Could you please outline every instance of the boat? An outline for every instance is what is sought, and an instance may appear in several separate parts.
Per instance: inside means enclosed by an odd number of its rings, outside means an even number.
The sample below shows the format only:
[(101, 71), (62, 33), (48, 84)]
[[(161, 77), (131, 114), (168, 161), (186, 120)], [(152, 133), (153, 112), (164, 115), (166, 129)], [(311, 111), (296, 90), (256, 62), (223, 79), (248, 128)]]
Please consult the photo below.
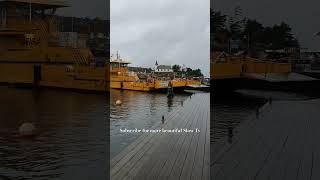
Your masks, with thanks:
[(62, 46), (60, 42), (61, 34), (58, 30), (55, 19), (55, 12), (58, 9), (70, 6), (64, 1), (54, 0), (34, 0), (30, 1), (20, 0), (0, 0), (0, 6), (1, 17), (0, 22), (0, 83), (4, 84), (23, 85), (35, 87), (52, 87), (68, 89), (103, 92), (109, 91), (109, 68), (107, 64), (98, 66), (95, 62), (94, 57), (89, 48), (83, 47)]
[(279, 90), (303, 92), (306, 91), (312, 91), (316, 81), (319, 82), (318, 79), (303, 75), (298, 73), (292, 72), (292, 63), (287, 59), (283, 61), (281, 59), (253, 58), (245, 54), (232, 55), (222, 52), (211, 52), (211, 83), (213, 92), (224, 93), (241, 89), (256, 89)]
[(233, 91), (237, 89), (241, 89), (242, 87), (241, 80), (242, 82), (241, 72), (242, 74), (242, 63), (240, 59), (241, 58), (236, 58), (224, 52), (212, 52), (210, 56), (210, 76), (212, 91), (215, 92), (223, 93)]
[(201, 81), (196, 79), (177, 78), (173, 77), (158, 77), (153, 73), (145, 74), (145, 79), (139, 78), (137, 73), (133, 72), (129, 72), (128, 65), (132, 63), (123, 59), (118, 55), (116, 59), (110, 60), (110, 88), (117, 89), (129, 90), (144, 91), (163, 91), (167, 92), (168, 88), (173, 88), (175, 92), (183, 90), (189, 86), (201, 86)]

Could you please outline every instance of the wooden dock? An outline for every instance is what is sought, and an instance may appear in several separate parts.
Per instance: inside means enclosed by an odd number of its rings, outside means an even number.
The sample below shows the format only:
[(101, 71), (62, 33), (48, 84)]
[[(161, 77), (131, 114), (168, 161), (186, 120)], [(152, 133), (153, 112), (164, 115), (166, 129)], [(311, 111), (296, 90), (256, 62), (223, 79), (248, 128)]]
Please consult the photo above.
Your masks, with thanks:
[(185, 133), (187, 132), (177, 133), (160, 132), (158, 133), (144, 133), (136, 140), (111, 160), (110, 171), (111, 180), (123, 180), (127, 179), (146, 180), (152, 179), (165, 180), (170, 179), (175, 180), (179, 179), (184, 180), (188, 179), (193, 180), (210, 180), (210, 93), (199, 93), (194, 95), (183, 103), (183, 106), (179, 107), (165, 116), (165, 122), (161, 126), (153, 129), (182, 129), (186, 128), (192, 130), (198, 128), (200, 132)]
[(310, 101), (274, 102), (266, 107), (264, 111), (260, 114), (258, 118), (254, 120), (249, 120), (236, 129), (231, 143), (226, 142), (225, 145), (218, 147), (218, 144), (213, 144), (211, 151), (211, 179), (220, 180), (279, 180), (277, 179), (286, 180), (315, 180), (320, 179), (320, 145), (319, 141), (320, 133), (320, 115), (319, 110), (320, 104), (320, 100), (308, 100)]

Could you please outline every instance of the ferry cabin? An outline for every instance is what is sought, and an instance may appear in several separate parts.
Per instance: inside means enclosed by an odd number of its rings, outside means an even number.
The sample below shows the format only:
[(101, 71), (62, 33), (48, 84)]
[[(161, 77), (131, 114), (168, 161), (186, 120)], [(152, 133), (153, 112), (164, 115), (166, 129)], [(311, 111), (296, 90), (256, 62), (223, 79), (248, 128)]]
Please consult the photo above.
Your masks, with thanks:
[(59, 45), (59, 33), (55, 21), (55, 13), (57, 8), (69, 7), (64, 1), (50, 0), (34, 0), (30, 1), (20, 0), (0, 0), (1, 25), (0, 28), (0, 83), (19, 84), (25, 84), (35, 86), (44, 86), (93, 91), (108, 91), (109, 87), (107, 82), (109, 77), (109, 69), (106, 67), (95, 67), (94, 57), (88, 48), (83, 48), (63, 47)]

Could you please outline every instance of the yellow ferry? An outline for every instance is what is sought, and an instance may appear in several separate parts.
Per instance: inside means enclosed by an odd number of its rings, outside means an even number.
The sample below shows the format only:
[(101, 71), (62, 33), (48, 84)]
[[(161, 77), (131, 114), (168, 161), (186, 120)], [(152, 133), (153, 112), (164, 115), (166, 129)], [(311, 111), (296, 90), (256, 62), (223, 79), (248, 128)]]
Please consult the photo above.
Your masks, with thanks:
[(297, 73), (292, 72), (292, 58), (288, 56), (286, 57), (274, 59), (274, 58), (267, 56), (260, 58), (253, 58), (243, 54), (231, 55), (221, 52), (213, 52), (211, 55), (211, 83), (213, 91), (223, 93), (232, 91), (238, 89), (256, 89), (279, 90), (302, 92), (310, 92), (314, 91), (314, 88), (319, 88), (318, 83), (319, 80), (314, 78)]
[(179, 88), (183, 89), (189, 86), (201, 85), (201, 81), (197, 80), (177, 78), (163, 77), (158, 77), (151, 73), (146, 75), (147, 77), (144, 79), (139, 78), (135, 72), (129, 72), (128, 65), (132, 63), (129, 62), (117, 57), (117, 59), (110, 61), (110, 88), (131, 90), (144, 91), (165, 90), (171, 87), (175, 88)]
[(213, 52), (211, 56), (211, 79), (215, 80), (220, 79), (233, 79), (242, 78), (245, 73), (290, 73), (292, 68), (292, 64), (288, 62), (284, 63), (276, 62), (272, 62), (267, 60), (257, 59), (242, 55), (238, 56), (232, 56), (227, 54), (223, 52)]
[(0, 24), (0, 83), (19, 84), (27, 84), (37, 86), (58, 87), (63, 88), (94, 91), (109, 91), (108, 81), (109, 77), (109, 67), (105, 66), (101, 67), (96, 66), (93, 55), (88, 48), (63, 47), (59, 43), (59, 32), (56, 25), (54, 15), (57, 8), (69, 7), (64, 1), (52, 0), (34, 0), (30, 1), (22, 0), (0, 0), (0, 11), (1, 15)]
[(249, 57), (245, 55), (230, 55), (223, 52), (211, 52), (211, 61), (210, 65), (211, 79), (214, 91), (222, 91), (233, 90), (245, 87), (246, 86), (259, 86), (258, 84), (252, 83), (254, 79), (272, 83), (273, 82), (281, 81), (284, 82), (292, 81), (297, 81), (297, 77), (300, 76), (292, 73), (292, 63), (288, 62), (273, 61), (269, 59), (258, 59)]

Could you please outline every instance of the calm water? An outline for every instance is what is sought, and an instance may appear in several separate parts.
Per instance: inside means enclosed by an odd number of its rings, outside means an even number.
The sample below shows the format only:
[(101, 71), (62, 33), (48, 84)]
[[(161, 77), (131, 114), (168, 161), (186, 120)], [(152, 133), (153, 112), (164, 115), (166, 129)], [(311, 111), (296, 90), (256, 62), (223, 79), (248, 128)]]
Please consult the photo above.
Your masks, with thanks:
[(280, 101), (289, 104), (293, 101), (303, 101), (316, 98), (300, 94), (288, 93), (284, 92), (266, 91), (241, 90), (227, 96), (212, 96), (211, 105), (211, 143), (215, 144), (216, 143), (226, 139), (227, 135), (229, 137), (231, 130), (234, 137), (238, 133), (237, 127), (246, 122), (249, 121), (255, 120), (257, 115), (257, 109), (261, 109), (271, 98), (273, 102)]
[[(69, 91), (47, 90), (35, 91), (28, 89), (19, 89), (0, 87), (0, 175), (0, 179), (81, 179), (106, 179), (107, 167), (107, 139), (108, 135), (107, 122), (108, 109), (106, 96), (100, 95), (75, 93)], [(39, 131), (38, 135), (31, 139), (25, 139), (19, 138), (17, 130), (23, 122), (33, 122)]]
[[(128, 133), (121, 133), (120, 128), (134, 129), (135, 128), (141, 129), (144, 128), (149, 128), (158, 125), (161, 121), (163, 115), (167, 115), (171, 111), (175, 109), (175, 107), (183, 105), (184, 101), (189, 98), (189, 94), (176, 94), (172, 100), (168, 99), (166, 94), (159, 93), (155, 93), (132, 91), (111, 90), (110, 97), (110, 114), (111, 122), (110, 126), (111, 142), (110, 144), (111, 148), (111, 158), (120, 152), (129, 144), (142, 134)], [(121, 106), (116, 106), (115, 102), (120, 99), (123, 103)]]

